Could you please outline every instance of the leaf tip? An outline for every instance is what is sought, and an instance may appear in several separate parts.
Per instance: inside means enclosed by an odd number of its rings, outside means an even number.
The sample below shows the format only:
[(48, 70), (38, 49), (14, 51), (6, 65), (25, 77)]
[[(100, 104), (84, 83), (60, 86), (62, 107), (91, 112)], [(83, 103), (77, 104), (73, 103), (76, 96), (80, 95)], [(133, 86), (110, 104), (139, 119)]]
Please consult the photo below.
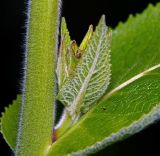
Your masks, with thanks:
[(106, 25), (106, 18), (104, 14), (103, 14), (100, 19), (99, 24), (102, 23), (104, 25)]

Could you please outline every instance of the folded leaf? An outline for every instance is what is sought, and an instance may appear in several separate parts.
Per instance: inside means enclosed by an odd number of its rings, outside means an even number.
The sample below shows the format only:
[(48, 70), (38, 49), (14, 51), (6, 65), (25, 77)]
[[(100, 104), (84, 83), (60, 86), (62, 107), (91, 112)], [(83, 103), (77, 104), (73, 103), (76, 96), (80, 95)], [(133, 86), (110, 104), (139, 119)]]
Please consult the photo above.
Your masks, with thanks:
[(93, 34), (93, 25), (90, 25), (89, 29), (81, 43), (79, 49), (83, 51), (84, 50), (85, 50)]
[(69, 76), (69, 75), (67, 67), (67, 62), (66, 58), (67, 52), (67, 46), (71, 43), (70, 34), (69, 36), (69, 31), (68, 31), (65, 19), (66, 18), (62, 18), (61, 27), (61, 39), (59, 52), (58, 57), (57, 67), (56, 71), (58, 82), (58, 83), (60, 89), (61, 87)]
[(58, 98), (61, 102), (65, 104), (67, 110), (71, 116), (73, 121), (76, 122), (82, 112), (84, 113), (84, 112), (88, 111), (90, 105), (97, 101), (104, 93), (106, 90), (109, 84), (111, 74), (110, 65), (110, 60), (111, 38), (111, 31), (105, 24), (105, 18), (103, 17), (100, 22), (87, 46), (86, 51), (82, 58), (81, 62), (78, 64), (74, 77), (67, 82), (66, 83), (60, 90), (59, 95), (58, 93)]
[(18, 95), (16, 100), (13, 101), (12, 105), (8, 105), (10, 106), (7, 108), (5, 108), (5, 112), (3, 114), (2, 112), (1, 123), (1, 132), (5, 140), (11, 148), (13, 150), (15, 150), (17, 135), (18, 131), (18, 127), (19, 115), (21, 103), (21, 97), (22, 96)]
[(62, 155), (60, 156), (73, 155), (87, 155), (95, 152), (115, 142), (138, 132), (148, 125), (159, 119), (160, 119), (160, 44), (160, 2), (154, 7), (150, 5), (147, 10), (133, 18), (132, 15), (125, 24), (121, 24), (113, 31), (112, 64), (112, 77), (111, 84), (105, 96), (100, 100), (98, 104), (85, 115), (82, 118), (79, 122), (53, 144), (48, 155), (49, 156), (55, 156)]
[(89, 29), (84, 38), (79, 48), (75, 40), (71, 41), (71, 40), (68, 29), (67, 30), (67, 25), (64, 17), (62, 18), (61, 27), (61, 39), (59, 51), (57, 66), (56, 73), (57, 75), (59, 88), (60, 88), (64, 85), (66, 81), (72, 77), (73, 77), (75, 70), (78, 64), (79, 63), (81, 58), (85, 51), (89, 41), (93, 33), (93, 27), (94, 26), (90, 25)]

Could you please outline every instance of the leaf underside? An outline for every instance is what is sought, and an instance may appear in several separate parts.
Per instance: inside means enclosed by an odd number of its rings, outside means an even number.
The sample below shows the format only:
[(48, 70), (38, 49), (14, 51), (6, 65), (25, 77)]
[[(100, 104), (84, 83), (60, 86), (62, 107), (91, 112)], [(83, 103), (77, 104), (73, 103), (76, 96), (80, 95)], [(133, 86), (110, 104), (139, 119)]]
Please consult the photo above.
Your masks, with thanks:
[(150, 5), (141, 15), (136, 15), (136, 17), (131, 16), (125, 24), (121, 24), (113, 31), (112, 60), (111, 58), (112, 70), (112, 77), (111, 84), (106, 94), (97, 105), (86, 114), (82, 118), (77, 124), (52, 145), (51, 149), (48, 155), (53, 156), (59, 155), (63, 156), (68, 155), (86, 155), (97, 151), (115, 142), (131, 135), (141, 130), (146, 126), (152, 123), (156, 120), (160, 118), (160, 48), (159, 44), (160, 40), (160, 3), (155, 6)]
[(74, 122), (78, 116), (79, 117), (81, 110), (83, 113), (85, 112), (89, 109), (90, 105), (97, 101), (105, 92), (108, 86), (109, 85), (111, 72), (110, 67), (110, 61), (111, 39), (111, 31), (105, 24), (105, 17), (103, 16), (99, 23), (99, 24), (89, 42), (86, 49), (81, 61), (78, 65), (76, 69), (75, 74), (72, 79), (71, 79), (62, 86), (58, 95), (58, 100), (65, 104), (67, 110), (71, 116)]

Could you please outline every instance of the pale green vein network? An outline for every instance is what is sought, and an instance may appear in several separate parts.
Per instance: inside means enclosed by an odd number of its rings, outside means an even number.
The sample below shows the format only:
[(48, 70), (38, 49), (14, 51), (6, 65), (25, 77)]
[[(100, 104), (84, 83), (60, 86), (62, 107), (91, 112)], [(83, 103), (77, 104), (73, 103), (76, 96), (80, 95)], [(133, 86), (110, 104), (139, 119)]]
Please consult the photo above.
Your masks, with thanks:
[(65, 104), (66, 108), (70, 114), (73, 120), (77, 120), (81, 112), (85, 112), (89, 110), (90, 105), (98, 100), (104, 93), (109, 85), (111, 73), (110, 64), (110, 60), (111, 38), (111, 31), (105, 24), (105, 19), (104, 16), (101, 20), (88, 45), (85, 53), (81, 61), (76, 70), (75, 75), (75, 76), (64, 85), (60, 91), (58, 97), (61, 102)]

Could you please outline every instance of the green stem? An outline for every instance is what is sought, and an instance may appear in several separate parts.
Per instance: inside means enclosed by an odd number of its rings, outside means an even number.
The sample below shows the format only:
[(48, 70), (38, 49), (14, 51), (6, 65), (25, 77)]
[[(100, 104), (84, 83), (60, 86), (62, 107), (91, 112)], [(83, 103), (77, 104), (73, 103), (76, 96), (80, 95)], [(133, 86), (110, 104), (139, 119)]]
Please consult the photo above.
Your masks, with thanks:
[(55, 87), (55, 68), (58, 39), (59, 13), (60, 9), (59, 8), (60, 0), (32, 0), (30, 6), (29, 10), (30, 10), (29, 14), (27, 43), (27, 59), (25, 80), (24, 87), (24, 91), (21, 110), (21, 115), (20, 119), (18, 136), (17, 140), (16, 153), (17, 156), (46, 156), (52, 142), (51, 137), (52, 129), (54, 120), (53, 113), (54, 115)]
[(55, 133), (56, 137), (55, 135), (56, 139), (59, 139), (68, 129), (72, 127), (73, 122), (70, 116), (67, 112), (68, 111), (64, 110), (63, 114), (59, 122), (56, 126), (55, 129), (55, 131), (56, 135)]

